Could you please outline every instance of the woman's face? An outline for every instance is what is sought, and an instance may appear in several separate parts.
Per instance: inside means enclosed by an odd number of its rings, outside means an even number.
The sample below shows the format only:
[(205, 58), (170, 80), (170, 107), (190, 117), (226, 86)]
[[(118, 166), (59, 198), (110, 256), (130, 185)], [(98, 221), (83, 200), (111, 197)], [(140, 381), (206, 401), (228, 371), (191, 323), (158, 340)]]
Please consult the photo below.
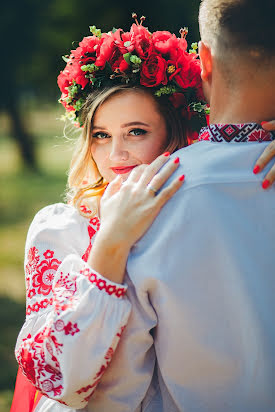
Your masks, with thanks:
[(108, 182), (112, 181), (117, 175), (121, 175), (125, 181), (132, 169), (141, 164), (150, 164), (158, 155), (162, 154), (167, 146), (167, 134), (165, 120), (159, 112), (153, 99), (150, 95), (136, 91), (128, 90), (119, 93), (112, 96), (97, 109), (95, 113), (91, 130), (92, 142), (91, 148), (92, 154), (101, 175)]

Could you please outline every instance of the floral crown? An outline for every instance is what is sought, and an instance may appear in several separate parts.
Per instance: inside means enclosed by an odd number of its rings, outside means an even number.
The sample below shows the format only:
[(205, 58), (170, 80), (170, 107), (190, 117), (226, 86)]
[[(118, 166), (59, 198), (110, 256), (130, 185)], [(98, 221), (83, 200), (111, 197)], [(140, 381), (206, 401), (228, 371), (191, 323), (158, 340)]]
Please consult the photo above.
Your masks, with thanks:
[(179, 110), (183, 118), (187, 120), (192, 137), (196, 138), (199, 131), (206, 123), (206, 116), (208, 109), (205, 103), (202, 88), (200, 63), (197, 52), (197, 43), (192, 44), (192, 49), (187, 52), (187, 46), (186, 36), (189, 31), (185, 28), (180, 30), (180, 37), (167, 31), (157, 31), (152, 33), (142, 25), (146, 17), (141, 17), (140, 24), (137, 20), (137, 16), (134, 12), (132, 16), (136, 22), (131, 27), (130, 32), (125, 32), (121, 29), (114, 29), (110, 32), (104, 34), (94, 26), (89, 27), (93, 36), (84, 37), (77, 48), (71, 51), (70, 55), (62, 56), (66, 63), (66, 68), (58, 75), (58, 85), (62, 93), (59, 101), (66, 109), (65, 118), (68, 118), (78, 126), (82, 126), (81, 115), (81, 110), (89, 94), (96, 89), (119, 84), (138, 85), (151, 88), (153, 93), (159, 97), (164, 95), (168, 96), (174, 107)]

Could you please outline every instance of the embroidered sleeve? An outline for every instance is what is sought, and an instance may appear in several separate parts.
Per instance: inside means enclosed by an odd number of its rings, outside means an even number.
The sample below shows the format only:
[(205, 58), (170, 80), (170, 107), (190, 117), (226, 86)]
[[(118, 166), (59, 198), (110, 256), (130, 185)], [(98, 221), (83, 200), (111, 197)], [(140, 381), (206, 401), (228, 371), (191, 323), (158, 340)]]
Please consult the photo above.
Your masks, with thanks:
[(74, 225), (70, 216), (68, 228), (61, 213), (58, 220), (51, 218), (35, 219), (30, 229), (27, 241), (25, 267), (27, 295), (26, 320), (19, 335), (15, 351), (17, 360), (24, 373), (37, 389), (47, 396), (71, 407), (82, 408), (87, 404), (111, 359), (130, 314), (130, 303), (125, 296), (126, 286), (113, 283), (92, 270), (82, 258), (81, 250), (86, 250), (84, 235), (79, 231), (80, 225)]

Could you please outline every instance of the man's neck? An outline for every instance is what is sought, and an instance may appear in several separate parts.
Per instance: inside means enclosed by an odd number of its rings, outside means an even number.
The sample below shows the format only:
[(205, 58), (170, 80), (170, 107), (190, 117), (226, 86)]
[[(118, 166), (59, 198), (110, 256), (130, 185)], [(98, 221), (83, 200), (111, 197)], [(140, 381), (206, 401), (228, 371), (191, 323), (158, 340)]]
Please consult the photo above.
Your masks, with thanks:
[(212, 88), (210, 103), (211, 110), (210, 119), (210, 123), (236, 124), (249, 123), (254, 122), (259, 124), (264, 121), (274, 120), (275, 116), (275, 96), (274, 83), (271, 82), (269, 87), (262, 87), (256, 88), (255, 85), (251, 86), (241, 87), (237, 90), (233, 91), (228, 88), (224, 88), (220, 85)]

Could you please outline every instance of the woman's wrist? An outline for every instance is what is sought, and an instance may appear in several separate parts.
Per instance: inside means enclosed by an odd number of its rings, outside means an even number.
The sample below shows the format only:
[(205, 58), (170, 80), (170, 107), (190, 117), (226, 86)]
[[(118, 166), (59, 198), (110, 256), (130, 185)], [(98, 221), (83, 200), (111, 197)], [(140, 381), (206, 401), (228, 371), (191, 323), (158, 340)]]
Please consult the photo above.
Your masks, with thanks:
[(87, 262), (91, 267), (94, 270), (100, 274), (104, 277), (114, 282), (119, 283), (123, 283), (124, 276), (128, 255), (130, 251), (130, 246), (114, 235), (108, 235), (108, 232), (100, 229), (96, 236), (92, 249)]
[(129, 229), (127, 235), (124, 234), (123, 228), (118, 228), (114, 229), (115, 226), (110, 225), (110, 227), (101, 224), (101, 226), (95, 237), (95, 242), (101, 246), (105, 248), (106, 252), (118, 254), (117, 253), (125, 254), (124, 253), (128, 256), (130, 250), (134, 242), (131, 243)]

